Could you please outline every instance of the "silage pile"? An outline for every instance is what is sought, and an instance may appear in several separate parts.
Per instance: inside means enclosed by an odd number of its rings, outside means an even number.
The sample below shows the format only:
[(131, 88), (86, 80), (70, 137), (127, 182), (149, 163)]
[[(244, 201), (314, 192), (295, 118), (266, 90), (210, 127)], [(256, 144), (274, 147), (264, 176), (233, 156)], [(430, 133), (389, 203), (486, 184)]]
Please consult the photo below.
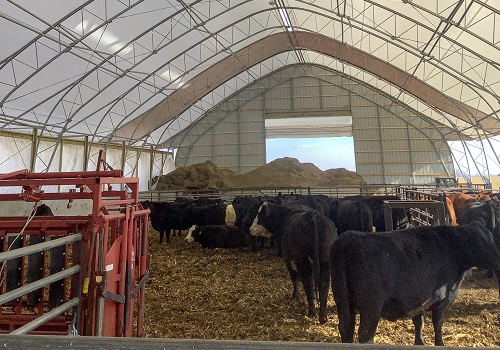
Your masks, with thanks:
[(244, 174), (238, 174), (230, 170), (217, 167), (214, 163), (207, 161), (206, 162), (178, 168), (169, 174), (160, 176), (156, 190), (179, 190), (188, 188), (209, 189), (238, 188), (294, 187), (332, 187), (340, 185), (362, 186), (367, 184), (358, 173), (341, 168), (323, 171), (311, 163), (302, 163), (294, 158), (285, 157), (280, 158)]

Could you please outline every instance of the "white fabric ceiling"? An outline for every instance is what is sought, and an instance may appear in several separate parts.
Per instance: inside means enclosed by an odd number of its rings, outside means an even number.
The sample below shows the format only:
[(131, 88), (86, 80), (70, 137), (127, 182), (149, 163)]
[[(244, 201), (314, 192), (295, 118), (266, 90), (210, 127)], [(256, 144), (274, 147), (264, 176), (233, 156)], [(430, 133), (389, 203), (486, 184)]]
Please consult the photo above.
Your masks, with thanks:
[(37, 127), (40, 135), (63, 137), (91, 136), (91, 141), (124, 142), (131, 145), (157, 145), (170, 138), (220, 102), (248, 84), (286, 65), (298, 63), (320, 64), (348, 75), (408, 105), (422, 114), (456, 130), (466, 138), (481, 138), (500, 134), (500, 49), (500, 2), (496, 0), (336, 0), (277, 0), (198, 0), (182, 1), (154, 0), (58, 1), (8, 0), (0, 3), (0, 129), (27, 131)]

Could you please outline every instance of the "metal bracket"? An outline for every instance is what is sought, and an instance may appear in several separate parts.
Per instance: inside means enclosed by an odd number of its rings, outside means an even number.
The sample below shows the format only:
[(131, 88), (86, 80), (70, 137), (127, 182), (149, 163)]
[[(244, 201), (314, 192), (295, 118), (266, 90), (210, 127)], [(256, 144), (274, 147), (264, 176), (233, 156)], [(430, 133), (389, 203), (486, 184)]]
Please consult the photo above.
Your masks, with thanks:
[(125, 297), (112, 292), (105, 290), (107, 291), (103, 291), (102, 295), (104, 298), (112, 300), (122, 304), (125, 303)]

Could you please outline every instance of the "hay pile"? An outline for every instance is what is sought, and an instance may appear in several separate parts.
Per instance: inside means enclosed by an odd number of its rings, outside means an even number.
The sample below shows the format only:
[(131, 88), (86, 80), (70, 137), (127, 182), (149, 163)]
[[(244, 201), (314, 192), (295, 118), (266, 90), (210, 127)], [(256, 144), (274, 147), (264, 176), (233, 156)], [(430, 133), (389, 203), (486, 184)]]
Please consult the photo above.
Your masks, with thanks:
[(185, 167), (181, 167), (166, 175), (160, 176), (156, 190), (179, 190), (189, 188), (207, 189), (240, 188), (289, 187), (329, 187), (341, 185), (352, 185), (357, 186), (366, 185), (364, 179), (356, 173), (342, 168), (323, 171), (311, 163), (302, 163), (294, 158), (285, 157), (280, 158), (244, 174), (238, 174), (230, 170), (220, 168), (210, 161)]
[[(151, 273), (146, 285), (146, 329), (148, 337), (165, 338), (180, 338), (330, 342), (340, 342), (335, 306), (331, 294), (328, 302), (329, 321), (321, 327), (317, 318), (311, 320), (306, 316), (306, 300), (300, 285), (301, 300), (290, 299), (292, 289), (291, 282), (282, 259), (269, 249), (258, 252), (222, 249), (204, 250), (196, 243), (185, 243), (181, 237), (173, 237), (170, 243), (159, 246), (157, 232), (150, 233)], [(495, 280), (485, 279), (482, 273), (474, 272), (473, 278), (464, 283), (456, 301), (448, 312), (443, 327), (444, 344), (450, 346), (500, 347), (500, 324), (499, 320), (500, 304)], [(413, 326), (411, 320), (392, 322), (381, 320), (375, 339), (375, 343), (396, 344), (413, 344)], [(433, 344), (433, 330), (428, 313), (424, 330), (424, 335), (428, 345)]]

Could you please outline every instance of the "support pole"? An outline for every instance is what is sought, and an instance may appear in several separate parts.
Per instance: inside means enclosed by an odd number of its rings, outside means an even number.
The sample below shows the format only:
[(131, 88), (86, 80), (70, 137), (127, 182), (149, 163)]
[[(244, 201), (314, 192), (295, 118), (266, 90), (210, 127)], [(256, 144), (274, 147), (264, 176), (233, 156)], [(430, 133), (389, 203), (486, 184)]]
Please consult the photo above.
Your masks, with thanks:
[(37, 129), (33, 127), (32, 132), (32, 140), (31, 151), (30, 168), (30, 172), (34, 172), (35, 170), (37, 153), (36, 151), (37, 147), (38, 139)]
[(88, 136), (85, 136), (84, 139), (83, 148), (84, 146), (84, 154), (83, 165), (83, 169), (84, 171), (88, 170), (89, 156), (89, 151)]

